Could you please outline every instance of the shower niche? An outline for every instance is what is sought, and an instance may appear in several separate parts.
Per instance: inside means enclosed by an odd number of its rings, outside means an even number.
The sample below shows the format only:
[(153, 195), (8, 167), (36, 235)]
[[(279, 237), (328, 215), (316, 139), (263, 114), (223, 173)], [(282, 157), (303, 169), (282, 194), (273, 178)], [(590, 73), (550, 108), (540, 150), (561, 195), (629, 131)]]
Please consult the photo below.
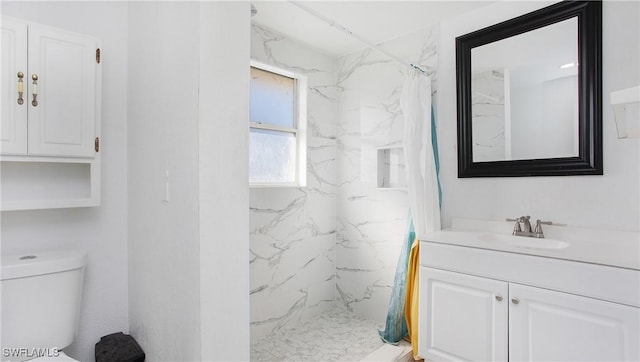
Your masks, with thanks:
[(377, 150), (377, 187), (381, 189), (402, 189), (406, 188), (406, 179), (404, 153), (403, 147), (379, 147)]

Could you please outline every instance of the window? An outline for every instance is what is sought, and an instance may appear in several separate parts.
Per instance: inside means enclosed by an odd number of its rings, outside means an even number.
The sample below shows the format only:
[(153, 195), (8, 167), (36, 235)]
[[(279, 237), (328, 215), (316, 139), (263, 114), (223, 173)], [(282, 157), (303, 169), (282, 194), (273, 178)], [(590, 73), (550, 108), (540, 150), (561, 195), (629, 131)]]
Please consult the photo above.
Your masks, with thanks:
[(250, 98), (250, 141), (249, 181), (251, 186), (305, 186), (306, 180), (306, 78), (296, 74), (267, 65), (252, 61), (251, 65)]

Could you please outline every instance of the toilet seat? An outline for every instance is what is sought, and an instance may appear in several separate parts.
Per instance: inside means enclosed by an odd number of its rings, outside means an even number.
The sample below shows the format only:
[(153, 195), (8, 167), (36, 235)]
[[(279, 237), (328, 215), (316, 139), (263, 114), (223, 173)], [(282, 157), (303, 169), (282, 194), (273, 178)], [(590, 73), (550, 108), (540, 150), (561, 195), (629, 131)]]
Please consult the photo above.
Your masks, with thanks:
[(81, 362), (79, 361), (74, 359), (65, 354), (63, 351), (59, 351), (58, 356), (54, 357), (50, 357), (46, 356), (40, 357), (26, 361), (24, 362)]

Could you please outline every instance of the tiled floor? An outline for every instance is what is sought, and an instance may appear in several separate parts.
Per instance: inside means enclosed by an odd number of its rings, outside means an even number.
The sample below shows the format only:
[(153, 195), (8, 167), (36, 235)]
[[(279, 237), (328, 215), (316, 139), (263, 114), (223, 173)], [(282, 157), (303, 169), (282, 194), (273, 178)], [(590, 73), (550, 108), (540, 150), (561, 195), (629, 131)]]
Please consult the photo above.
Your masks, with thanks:
[(358, 361), (365, 357), (378, 348), (382, 346), (382, 342), (378, 334), (378, 330), (383, 328), (383, 324), (359, 318), (349, 312), (339, 309), (333, 309), (297, 327), (269, 335), (251, 345), (251, 361), (261, 362), (282, 361), (320, 361), (324, 362), (337, 361)]

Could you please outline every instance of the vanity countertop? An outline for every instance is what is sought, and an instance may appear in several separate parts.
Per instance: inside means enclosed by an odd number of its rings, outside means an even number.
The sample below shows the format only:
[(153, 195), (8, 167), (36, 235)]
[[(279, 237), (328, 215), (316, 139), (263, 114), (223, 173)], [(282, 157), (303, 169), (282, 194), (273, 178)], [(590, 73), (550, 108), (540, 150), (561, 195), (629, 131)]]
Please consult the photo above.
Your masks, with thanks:
[(640, 270), (640, 232), (599, 229), (592, 229), (552, 225), (544, 227), (545, 239), (540, 239), (517, 236), (511, 236), (511, 231), (513, 226), (511, 222), (475, 220), (467, 219), (453, 219), (452, 228), (417, 236), (419, 240), (438, 243), (544, 257), (597, 264), (636, 270)]

